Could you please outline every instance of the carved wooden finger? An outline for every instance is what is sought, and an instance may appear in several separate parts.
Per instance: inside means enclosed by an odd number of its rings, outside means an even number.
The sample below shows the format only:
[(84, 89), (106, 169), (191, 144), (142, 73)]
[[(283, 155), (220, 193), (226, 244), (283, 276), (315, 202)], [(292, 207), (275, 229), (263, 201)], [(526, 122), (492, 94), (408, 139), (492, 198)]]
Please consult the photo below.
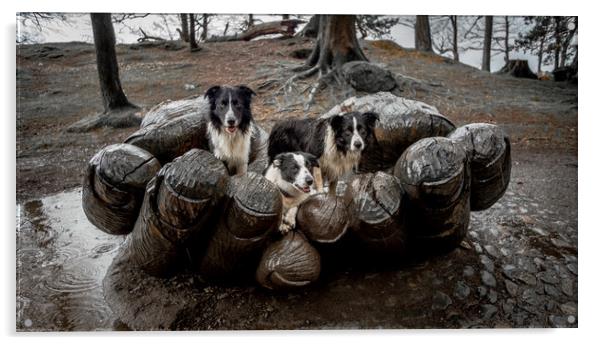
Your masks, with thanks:
[(151, 108), (144, 116), (141, 123), (141, 128), (143, 128), (158, 123), (170, 121), (179, 117), (192, 115), (202, 118), (206, 117), (209, 113), (210, 109), (210, 105), (208, 101), (204, 96), (194, 98), (163, 102)]
[(161, 167), (160, 163), (148, 152), (138, 147), (126, 144), (114, 144), (106, 147), (100, 151), (89, 161), (83, 183), (82, 200), (82, 207), (89, 221), (101, 230), (110, 234), (123, 235), (131, 232), (138, 216), (146, 185)]
[(476, 123), (459, 127), (447, 136), (464, 148), (470, 161), (471, 173), (471, 209), (476, 211), (487, 209), (502, 197), (509, 183), (511, 171), (511, 151), (510, 140), (500, 127), (490, 124)]
[(206, 119), (195, 114), (191, 114), (181, 116), (162, 122), (154, 123), (140, 129), (127, 138), (125, 142), (142, 148), (154, 155), (160, 162), (164, 164), (171, 161), (175, 158), (194, 148), (208, 149), (208, 145), (206, 133)]
[(465, 235), (469, 223), (470, 203), (470, 172), (468, 166), (468, 160), (462, 146), (455, 144), (449, 139), (441, 137), (423, 139), (410, 146), (399, 159), (395, 166), (394, 173), (399, 180), (409, 199), (408, 220), (410, 232), (413, 238), (428, 246), (448, 248), (458, 244)]
[(398, 181), (394, 176), (381, 172), (358, 175), (350, 182), (346, 190), (345, 199), (351, 205), (350, 213), (355, 220), (352, 230), (354, 234), (361, 242), (362, 246), (380, 254), (399, 256), (405, 256), (407, 232), (405, 221), (405, 202), (404, 194)]
[(352, 223), (348, 212), (350, 206), (342, 197), (324, 193), (312, 195), (299, 206), (296, 221), (297, 227), (310, 241), (320, 243), (332, 243), (337, 241), (346, 233), (348, 228)]
[(393, 166), (405, 149), (415, 142), (423, 138), (446, 135), (456, 128), (454, 124), (444, 116), (434, 107), (421, 102), (396, 96), (388, 92), (381, 92), (361, 97), (352, 97), (339, 104), (321, 117), (329, 117), (344, 112), (354, 111), (363, 112), (373, 112), (379, 115), (380, 119), (374, 129), (377, 145), (369, 145), (363, 153), (359, 169), (360, 172), (373, 172), (386, 169)]
[(316, 249), (307, 241), (303, 235), (295, 231), (291, 231), (283, 237), (269, 245), (264, 252), (257, 269), (256, 274), (256, 279), (259, 284), (268, 289), (288, 289), (302, 287), (310, 284), (318, 279), (321, 270), (320, 255)]
[(273, 184), (260, 175), (252, 172), (245, 175), (231, 177), (227, 192), (228, 198), (218, 222), (215, 228), (215, 232), (209, 240), (205, 250), (200, 252), (196, 259), (198, 270), (204, 278), (216, 280), (229, 278), (251, 265), (255, 267), (269, 234), (276, 230), (281, 216), (282, 206), (280, 193)]
[(207, 151), (193, 149), (162, 168), (155, 179), (149, 183), (139, 217), (126, 244), (126, 252), (130, 261), (150, 274), (158, 276), (169, 276), (177, 271), (179, 257), (189, 261), (190, 254), (185, 246), (190, 239), (210, 234), (215, 219), (216, 207), (222, 199), (229, 179), (224, 165)]

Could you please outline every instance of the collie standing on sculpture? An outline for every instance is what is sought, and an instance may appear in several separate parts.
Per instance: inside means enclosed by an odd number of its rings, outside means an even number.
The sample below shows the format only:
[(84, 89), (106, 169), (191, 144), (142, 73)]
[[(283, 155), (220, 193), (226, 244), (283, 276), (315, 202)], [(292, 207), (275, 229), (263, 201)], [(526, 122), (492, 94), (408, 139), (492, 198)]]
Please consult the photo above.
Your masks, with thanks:
[[(351, 112), (322, 119), (310, 119), (288, 120), (275, 125), (269, 137), (268, 154), (271, 162), (279, 153), (299, 151), (310, 153), (318, 158), (322, 176), (329, 182), (329, 191), (334, 194), (338, 179), (351, 172), (358, 167), (363, 152), (368, 146), (376, 143), (374, 132), (375, 125), (379, 118), (377, 114), (370, 112), (363, 113)], [(319, 185), (315, 187), (320, 191), (323, 186)]]
[(207, 133), (210, 151), (219, 159), (223, 161), (231, 175), (246, 174), (251, 152), (251, 139), (255, 130), (255, 125), (251, 110), (252, 97), (256, 93), (245, 85), (239, 86), (213, 86), (206, 91), (205, 96), (209, 101), (210, 105), (209, 120), (207, 127)]

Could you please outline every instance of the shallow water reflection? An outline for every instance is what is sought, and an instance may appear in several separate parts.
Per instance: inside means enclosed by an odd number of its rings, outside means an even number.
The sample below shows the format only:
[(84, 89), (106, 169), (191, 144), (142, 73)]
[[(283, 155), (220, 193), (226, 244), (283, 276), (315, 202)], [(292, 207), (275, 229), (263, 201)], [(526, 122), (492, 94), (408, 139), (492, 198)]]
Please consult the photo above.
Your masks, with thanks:
[(105, 302), (102, 289), (102, 280), (108, 267), (124, 237), (105, 234), (88, 222), (81, 207), (81, 189), (76, 189), (17, 205), (17, 249), (16, 253), (17, 269), (17, 310), (16, 327), (18, 331), (56, 331), (113, 330), (118, 323)]

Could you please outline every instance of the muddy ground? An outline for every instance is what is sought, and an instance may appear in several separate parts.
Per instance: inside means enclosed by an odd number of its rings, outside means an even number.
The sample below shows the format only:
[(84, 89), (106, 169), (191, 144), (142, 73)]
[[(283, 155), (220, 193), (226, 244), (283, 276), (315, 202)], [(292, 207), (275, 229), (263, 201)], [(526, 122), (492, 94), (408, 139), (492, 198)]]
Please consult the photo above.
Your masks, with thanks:
[[(519, 79), (486, 73), (438, 56), (402, 49), (388, 41), (361, 42), (369, 60), (386, 64), (392, 71), (421, 80), (426, 87), (406, 88), (404, 95), (432, 104), (455, 123), (488, 122), (502, 126), (510, 136), (513, 150), (513, 173), (507, 194), (489, 210), (472, 213), (471, 230), (463, 246), (446, 255), (383, 272), (348, 271), (331, 273), (316, 287), (296, 294), (274, 295), (253, 287), (201, 287), (191, 309), (179, 310), (165, 327), (201, 329), (472, 327), (576, 327), (577, 319), (577, 86), (560, 83)], [(82, 118), (102, 111), (92, 45), (68, 43), (22, 46), (17, 51), (17, 200), (20, 205), (17, 256), (18, 265), (17, 328), (24, 330), (80, 330), (124, 328), (104, 303), (100, 281), (121, 239), (104, 235), (89, 225), (79, 209), (79, 189), (85, 163), (101, 146), (121, 141), (136, 129), (100, 129), (86, 134), (66, 132), (66, 127)], [(320, 115), (350, 92), (325, 90), (310, 111), (304, 111), (305, 94), (283, 93), (279, 86), (290, 67), (303, 61), (290, 56), (294, 50), (311, 47), (312, 41), (281, 40), (205, 44), (202, 51), (168, 50), (161, 47), (118, 46), (122, 84), (130, 100), (145, 109), (166, 100), (197, 96), (214, 84), (247, 84), (259, 92), (252, 110), (258, 122), (268, 128), (278, 119), (291, 116)], [(310, 84), (303, 82), (296, 85), (301, 91)], [(130, 328), (145, 328), (130, 320)]]

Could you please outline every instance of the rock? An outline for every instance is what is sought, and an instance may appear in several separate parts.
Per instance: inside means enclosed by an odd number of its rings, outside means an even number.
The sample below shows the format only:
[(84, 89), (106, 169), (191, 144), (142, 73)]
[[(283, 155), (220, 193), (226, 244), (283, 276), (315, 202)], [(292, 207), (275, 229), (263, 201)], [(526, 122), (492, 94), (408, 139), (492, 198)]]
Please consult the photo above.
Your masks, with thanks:
[(506, 289), (510, 295), (514, 297), (515, 296), (518, 294), (518, 285), (509, 280), (506, 279), (505, 281), (505, 285)]
[(508, 299), (502, 303), (502, 308), (504, 313), (507, 314), (513, 314), (515, 303), (516, 305), (516, 301), (513, 299)]
[(355, 89), (362, 92), (375, 93), (381, 91), (390, 91), (397, 87), (397, 83), (393, 75), (390, 71), (370, 62), (362, 61), (352, 61), (343, 65), (341, 72), (347, 82)]
[(565, 295), (569, 296), (573, 296), (573, 281), (569, 279), (562, 279), (561, 282), (561, 290)]
[(470, 287), (463, 281), (458, 281), (455, 288), (454, 295), (458, 298), (463, 300), (464, 299), (469, 296), (469, 295), (471, 291)]
[(484, 266), (487, 271), (494, 271), (494, 264), (492, 260), (488, 257), (485, 255), (480, 255), (480, 260), (481, 262)]
[(542, 236), (548, 236), (549, 234), (550, 233), (540, 228), (534, 227), (529, 229), (533, 230), (532, 231)]
[(566, 266), (569, 271), (575, 275), (578, 275), (578, 267), (576, 263), (570, 263)]
[(486, 271), (482, 271), (481, 276), (481, 278), (484, 284), (491, 287), (495, 287), (496, 285), (496, 280), (495, 278), (490, 272)]
[(491, 304), (483, 304), (481, 308), (481, 312), (483, 316), (484, 319), (487, 320), (491, 318), (492, 316), (496, 314), (498, 310), (497, 307)]
[(567, 318), (562, 316), (560, 316), (550, 315), (548, 319), (549, 319), (549, 323), (554, 327), (560, 328), (565, 327), (566, 327), (567, 323), (566, 325)]
[(495, 304), (497, 302), (498, 296), (497, 292), (495, 290), (491, 289), (490, 288), (489, 295), (489, 299), (490, 303)]
[(530, 273), (537, 273), (538, 269), (535, 263), (528, 257), (519, 257), (517, 261), (517, 263), (518, 267)]
[(561, 248), (573, 248), (569, 243), (563, 240), (555, 238), (552, 238), (551, 241), (556, 247)]
[(193, 90), (197, 87), (195, 85), (191, 84), (185, 84), (184, 86), (185, 90)]
[(531, 305), (538, 305), (540, 302), (540, 296), (536, 293), (534, 289), (526, 289), (523, 293), (521, 297), (523, 301)]
[(577, 314), (577, 305), (573, 302), (568, 302), (561, 305), (560, 306), (560, 310), (565, 314), (569, 315), (573, 315)]
[(550, 284), (558, 284), (560, 281), (556, 273), (549, 270), (546, 270), (546, 271), (538, 273), (536, 278), (538, 278), (544, 282)]
[(545, 307), (546, 311), (552, 311), (556, 309), (558, 305), (555, 301), (551, 300), (548, 300), (546, 303)]
[(560, 291), (552, 285), (548, 284), (544, 284), (544, 290), (547, 295), (554, 297), (559, 297), (560, 295)]
[(433, 300), (432, 309), (435, 310), (444, 310), (448, 308), (451, 305), (452, 301), (450, 297), (444, 293), (439, 291), (438, 291), (434, 293)]
[(575, 316), (571, 315), (570, 314), (567, 318), (567, 322), (570, 324), (574, 324), (576, 321), (576, 320)]
[(485, 245), (484, 248), (487, 253), (495, 258), (499, 258), (500, 257), (500, 253), (499, 250), (495, 247), (491, 245)]
[(473, 267), (471, 266), (465, 266), (464, 270), (463, 271), (463, 275), (467, 277), (470, 277), (474, 275), (475, 271)]
[(480, 298), (483, 298), (487, 293), (487, 288), (484, 286), (479, 286), (477, 289), (477, 291), (479, 295)]

